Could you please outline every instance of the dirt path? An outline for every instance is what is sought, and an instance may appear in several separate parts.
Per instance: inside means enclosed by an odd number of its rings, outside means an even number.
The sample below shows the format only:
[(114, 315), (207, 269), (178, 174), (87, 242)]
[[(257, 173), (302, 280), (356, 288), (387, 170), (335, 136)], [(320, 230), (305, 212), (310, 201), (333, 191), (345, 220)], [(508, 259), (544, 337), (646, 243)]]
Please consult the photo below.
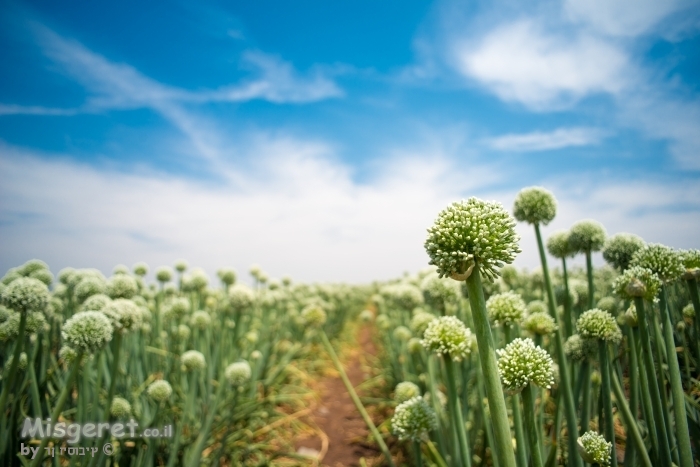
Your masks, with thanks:
[[(368, 429), (354, 405), (340, 377), (325, 377), (321, 382), (320, 391), (321, 401), (314, 409), (311, 416), (314, 422), (327, 438), (316, 437), (297, 441), (296, 450), (301, 453), (317, 451), (323, 455), (325, 444), (327, 448), (320, 465), (331, 467), (344, 467), (359, 466), (362, 457), (368, 460), (377, 456), (380, 452), (365, 443), (368, 435)], [(376, 355), (376, 348), (372, 341), (370, 331), (366, 326), (359, 331), (358, 340), (358, 348), (345, 358), (345, 370), (354, 387), (366, 380), (368, 376), (362, 368), (365, 364), (363, 355)]]

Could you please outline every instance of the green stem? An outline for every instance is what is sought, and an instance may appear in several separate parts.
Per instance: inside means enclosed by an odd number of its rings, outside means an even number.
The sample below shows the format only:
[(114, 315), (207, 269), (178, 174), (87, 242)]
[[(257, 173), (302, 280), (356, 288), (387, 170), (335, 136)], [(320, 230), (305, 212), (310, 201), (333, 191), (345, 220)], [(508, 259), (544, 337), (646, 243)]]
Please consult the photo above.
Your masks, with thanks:
[(617, 461), (613, 414), (611, 396), (611, 375), (608, 354), (608, 346), (607, 341), (599, 340), (599, 360), (601, 372), (601, 378), (602, 382), (601, 391), (605, 424), (605, 436), (608, 441), (612, 443), (611, 458), (611, 467), (617, 467)]
[[(519, 467), (528, 467), (527, 446), (523, 425), (523, 417), (520, 402), (520, 394), (513, 394), (510, 398), (513, 417), (513, 422), (516, 440), (516, 454)], [(511, 326), (505, 324), (504, 329), (506, 344), (510, 343), (513, 339), (513, 330)]]
[(620, 382), (618, 380), (616, 375), (611, 378), (612, 384), (612, 388), (615, 394), (616, 404), (626, 423), (628, 439), (631, 438), (635, 445), (635, 454), (641, 456), (642, 465), (645, 467), (653, 467), (637, 424), (636, 419), (626, 402)]
[(588, 431), (589, 427), (591, 408), (591, 368), (589, 360), (587, 358), (581, 363), (580, 372), (582, 394), (580, 421), (581, 425), (580, 430), (581, 435)]
[(201, 461), (201, 454), (204, 448), (205, 443), (209, 437), (209, 433), (218, 409), (219, 402), (226, 386), (225, 382), (223, 380), (219, 382), (219, 386), (217, 389), (213, 404), (209, 408), (210, 410), (198, 436), (195, 445), (189, 458), (189, 467), (196, 467), (200, 465)]
[(501, 467), (516, 467), (516, 463), (506, 406), (497, 365), (494, 342), (487, 314), (479, 270), (480, 266), (477, 262), (466, 281), (474, 324), (486, 391), (494, 431), (495, 445), (493, 450), (498, 458)]
[(563, 391), (565, 408), (565, 415), (568, 433), (568, 452), (570, 453), (569, 460), (571, 467), (579, 467), (583, 464), (579, 456), (573, 455), (577, 450), (577, 438), (575, 434), (577, 431), (576, 410), (568, 364), (564, 351), (564, 345), (561, 328), (556, 310), (553, 291), (547, 264), (545, 252), (541, 234), (539, 224), (534, 224), (547, 295), (547, 302), (550, 314), (554, 319), (558, 327), (555, 333), (555, 346), (559, 368), (561, 385), (561, 390)]
[(422, 456), (421, 448), (420, 443), (418, 440), (413, 440), (412, 445), (413, 443), (414, 458), (416, 467), (423, 467)]
[[(27, 313), (21, 313), (18, 333), (13, 354), (13, 358), (7, 378), (3, 378), (3, 385), (2, 392), (0, 395), (0, 413), (4, 414), (8, 396), (11, 387), (15, 381), (15, 378), (19, 363), (20, 356), (24, 346), (24, 337), (27, 319)], [(6, 435), (3, 431), (2, 438), (4, 439)]]
[[(53, 422), (58, 421), (62, 410), (69, 395), (72, 390), (73, 383), (78, 373), (84, 354), (81, 350), (73, 362), (73, 366), (69, 375), (62, 389), (53, 411), (51, 414), (51, 419)], [(47, 436), (42, 438), (36, 455), (29, 467), (38, 467), (43, 460), (45, 449), (48, 444), (50, 437)]]
[(394, 463), (389, 450), (381, 435), (364, 407), (346, 374), (340, 361), (323, 329), (320, 329), (320, 336), (323, 343), (341, 377), (342, 380), (352, 400), (376, 441), (390, 466), (395, 467)]
[(441, 418), (442, 409), (440, 402), (437, 396), (437, 380), (435, 366), (435, 357), (431, 354), (426, 356), (429, 377), (430, 379), (430, 399), (436, 414), (438, 415), (438, 430), (439, 434), (437, 437), (438, 446), (440, 453), (443, 458), (447, 456), (447, 449), (445, 445), (445, 440), (442, 431), (442, 416)]
[(453, 427), (458, 442), (459, 454), (463, 464), (467, 467), (471, 467), (471, 457), (467, 441), (465, 426), (457, 389), (456, 380), (455, 363), (450, 357), (445, 357), (445, 366), (447, 375), (448, 401)]
[(538, 433), (538, 426), (536, 418), (534, 399), (534, 394), (531, 384), (527, 384), (522, 392), (522, 397), (524, 408), (524, 415), (526, 423), (528, 437), (530, 445), (530, 450), (532, 463), (532, 467), (543, 467), (543, 463), (542, 450), (540, 444)]
[(585, 254), (586, 258), (587, 275), (588, 285), (588, 309), (592, 309), (595, 308), (594, 286), (593, 277), (592, 255), (591, 250), (586, 250)]
[[(638, 411), (639, 403), (639, 371), (637, 355), (636, 341), (633, 335), (632, 328), (626, 326), (626, 335), (629, 352), (629, 364), (628, 369), (629, 373), (630, 395), (630, 401), (628, 409), (634, 415), (633, 420), (635, 428), (636, 426), (636, 415)], [(639, 446), (631, 446), (626, 449), (625, 458), (625, 467), (630, 467), (636, 465), (637, 453)], [(619, 398), (618, 400), (618, 406), (620, 406)], [(616, 380), (613, 377), (613, 382)]]
[(655, 375), (655, 371), (650, 340), (647, 326), (649, 321), (646, 314), (644, 300), (642, 297), (635, 297), (635, 305), (638, 316), (638, 325), (642, 347), (642, 353), (650, 395), (654, 421), (656, 422), (649, 428), (656, 427), (659, 451), (657, 454), (660, 462), (663, 467), (672, 467), (671, 455), (664, 422), (663, 410), (657, 381)]
[(675, 417), (676, 438), (679, 453), (680, 467), (693, 467), (694, 465), (689, 434), (684, 394), (674, 338), (673, 328), (671, 321), (666, 298), (666, 287), (662, 285), (661, 292), (660, 309), (663, 322), (664, 338), (668, 360), (667, 360), (672, 393), (674, 417)]
[(567, 338), (573, 335), (573, 316), (570, 292), (568, 280), (568, 274), (567, 267), (566, 258), (562, 258), (563, 278), (565, 294), (564, 300), (565, 320), (564, 324)]

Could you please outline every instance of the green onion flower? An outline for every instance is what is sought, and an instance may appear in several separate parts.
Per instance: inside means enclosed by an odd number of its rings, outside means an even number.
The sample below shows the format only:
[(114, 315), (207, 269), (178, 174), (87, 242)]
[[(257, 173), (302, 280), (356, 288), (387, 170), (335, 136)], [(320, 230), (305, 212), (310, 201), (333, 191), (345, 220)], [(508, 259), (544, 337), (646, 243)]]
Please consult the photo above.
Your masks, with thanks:
[(247, 382), (251, 377), (252, 373), (250, 365), (247, 361), (240, 361), (230, 364), (225, 370), (225, 377), (231, 385), (237, 387), (241, 386)]
[(394, 393), (394, 400), (399, 404), (400, 404), (415, 397), (422, 395), (420, 389), (415, 383), (409, 381), (399, 382), (396, 387)]
[(87, 353), (94, 353), (102, 348), (112, 339), (113, 329), (109, 320), (103, 313), (94, 311), (85, 311), (77, 313), (67, 320), (63, 326), (62, 335), (65, 344), (74, 349), (80, 351)]
[(526, 311), (526, 307), (525, 303), (519, 294), (511, 291), (504, 293), (493, 295), (487, 300), (486, 305), (489, 317), (495, 324), (500, 325), (511, 326), (520, 322), (524, 316)]
[(111, 404), (110, 410), (110, 414), (117, 419), (125, 419), (131, 415), (131, 404), (125, 399), (121, 397), (114, 397)]
[(529, 384), (533, 384), (545, 388), (550, 388), (554, 382), (554, 363), (547, 351), (535, 345), (531, 339), (516, 338), (503, 349), (497, 350), (498, 358), (498, 367), (504, 387), (510, 392), (515, 393), (519, 392)]
[(547, 335), (553, 333), (558, 328), (554, 319), (548, 312), (536, 312), (527, 316), (523, 322), (523, 328), (532, 334), (541, 335)]
[(639, 266), (631, 266), (613, 281), (613, 289), (617, 295), (624, 299), (632, 300), (636, 297), (642, 297), (649, 301), (653, 301), (661, 287), (661, 282), (656, 274), (650, 269)]
[(396, 409), (391, 421), (392, 431), (401, 440), (410, 440), (419, 441), (427, 436), (429, 432), (437, 428), (437, 417), (433, 409), (427, 404), (423, 398), (417, 396), (400, 404)]
[(553, 220), (556, 214), (556, 199), (552, 193), (544, 188), (535, 186), (523, 189), (517, 194), (514, 204), (513, 211), (514, 217), (519, 221), (534, 224), (546, 225)]
[(583, 253), (587, 251), (599, 251), (603, 246), (606, 239), (606, 231), (602, 224), (594, 220), (583, 220), (576, 223), (571, 227), (569, 235), (569, 242), (571, 249), (575, 252)]
[(187, 371), (200, 370), (206, 368), (206, 361), (204, 356), (201, 352), (194, 350), (190, 350), (185, 352), (181, 355), (180, 359), (183, 365)]
[(619, 271), (623, 271), (628, 268), (633, 255), (640, 249), (644, 247), (645, 243), (642, 238), (636, 235), (627, 233), (619, 233), (614, 235), (606, 240), (602, 251), (603, 257), (608, 263)]
[(609, 466), (611, 461), (610, 456), (612, 448), (612, 442), (607, 442), (603, 436), (593, 431), (588, 431), (578, 438), (578, 443), (579, 453), (585, 462), (602, 466)]
[(169, 399), (172, 394), (172, 386), (167, 381), (163, 380), (157, 380), (152, 383), (148, 386), (147, 391), (148, 396), (152, 398), (155, 402), (161, 403)]
[(610, 313), (596, 308), (597, 309), (587, 310), (581, 315), (577, 321), (577, 329), (582, 338), (589, 339), (595, 339), (614, 343), (618, 343), (622, 337), (620, 329), (615, 318)]
[(1, 296), (2, 304), (11, 310), (21, 313), (27, 313), (31, 311), (44, 311), (50, 299), (50, 295), (47, 286), (42, 282), (33, 278), (20, 277), (11, 282), (3, 291)]
[(471, 352), (473, 336), (470, 329), (465, 326), (464, 323), (454, 316), (444, 316), (435, 319), (430, 322), (424, 333), (422, 343), (426, 350), (433, 352), (440, 356), (446, 355), (454, 361), (460, 361), (468, 356)]
[(515, 221), (499, 203), (484, 201), (473, 197), (466, 200), (455, 202), (440, 212), (433, 226), (428, 229), (428, 236), (424, 245), (430, 258), (430, 264), (437, 266), (437, 271), (440, 277), (448, 276), (458, 280), (465, 280), (469, 275), (476, 261), (480, 265), (480, 270), (487, 278), (494, 279), (498, 274), (498, 269), (505, 264), (512, 262), (517, 254), (521, 251), (518, 246), (519, 237), (515, 231)]

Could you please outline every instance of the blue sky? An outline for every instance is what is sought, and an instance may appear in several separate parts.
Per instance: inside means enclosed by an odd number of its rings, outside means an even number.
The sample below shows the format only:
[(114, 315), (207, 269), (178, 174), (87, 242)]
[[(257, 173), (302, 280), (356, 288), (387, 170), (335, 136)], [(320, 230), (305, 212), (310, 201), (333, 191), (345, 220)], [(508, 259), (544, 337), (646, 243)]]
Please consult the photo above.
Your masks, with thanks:
[[(610, 234), (626, 230), (677, 247), (696, 247), (700, 218), (700, 5), (697, 1), (603, 0), (450, 2), (177, 2), (145, 5), (141, 2), (2, 2), (0, 19), (0, 267), (4, 270), (36, 256), (46, 260), (54, 270), (68, 265), (109, 270), (116, 264), (145, 260), (154, 267), (183, 257), (213, 273), (217, 266), (230, 265), (241, 271), (258, 262), (274, 276), (289, 274), (302, 280), (368, 280), (386, 278), (426, 266), (423, 238), (436, 213), (451, 201), (471, 195), (501, 201), (508, 210), (520, 187), (543, 184), (557, 195), (560, 213), (547, 231), (563, 228), (584, 217), (602, 220)], [(533, 269), (537, 263), (531, 231), (522, 225), (522, 253), (516, 264)]]

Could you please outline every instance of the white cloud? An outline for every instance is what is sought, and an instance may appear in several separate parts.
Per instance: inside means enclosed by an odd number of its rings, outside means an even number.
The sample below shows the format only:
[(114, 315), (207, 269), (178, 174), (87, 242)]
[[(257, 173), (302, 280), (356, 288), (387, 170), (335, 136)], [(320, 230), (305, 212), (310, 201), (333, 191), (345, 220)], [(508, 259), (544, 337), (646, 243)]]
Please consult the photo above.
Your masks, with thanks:
[(535, 109), (556, 107), (573, 102), (587, 95), (598, 93), (616, 94), (626, 86), (625, 74), (629, 72), (628, 59), (623, 51), (609, 43), (583, 33), (566, 36), (547, 31), (532, 20), (524, 19), (499, 26), (478, 40), (456, 39), (453, 45), (453, 55), (457, 69), (465, 76), (477, 81), (504, 100), (518, 102)]
[[(219, 267), (230, 264), (243, 273), (251, 263), (259, 263), (275, 278), (288, 273), (299, 280), (364, 282), (392, 277), (427, 266), (427, 257), (423, 248), (425, 233), (439, 211), (454, 200), (472, 195), (501, 201), (509, 210), (517, 190), (492, 190), (493, 183), (503, 183), (503, 174), (477, 161), (460, 161), (436, 152), (395, 153), (394, 157), (375, 166), (375, 176), (368, 182), (357, 182), (350, 167), (336, 161), (333, 149), (324, 143), (261, 137), (251, 152), (261, 155), (250, 168), (232, 170), (236, 174), (225, 184), (211, 184), (161, 175), (142, 175), (103, 171), (63, 159), (46, 157), (15, 148), (0, 145), (0, 267), (8, 268), (34, 257), (45, 259), (55, 270), (65, 266), (98, 267), (107, 272), (117, 263), (132, 264), (143, 259), (153, 267), (184, 257), (212, 274)], [(568, 227), (578, 219), (593, 217), (603, 222), (610, 232), (632, 231), (651, 241), (659, 241), (680, 247), (695, 247), (700, 220), (700, 187), (683, 181), (670, 188), (660, 183), (612, 182), (603, 184), (582, 173), (574, 179), (545, 183), (559, 198), (559, 215), (545, 232)], [(538, 259), (531, 227), (519, 224), (523, 252), (516, 261), (516, 265), (537, 268)], [(687, 211), (675, 209), (681, 204)]]
[(0, 115), (31, 115), (54, 116), (70, 116), (78, 114), (81, 110), (77, 109), (54, 108), (41, 106), (32, 106), (10, 105), (0, 104)]
[(593, 128), (577, 127), (571, 128), (559, 128), (550, 132), (541, 132), (539, 131), (521, 134), (508, 134), (492, 138), (487, 141), (487, 145), (494, 149), (502, 151), (527, 152), (534, 151), (542, 151), (596, 144), (601, 140), (604, 134), (601, 130)]
[(577, 22), (584, 23), (602, 33), (615, 36), (633, 37), (649, 32), (660, 22), (672, 13), (693, 3), (688, 1), (678, 0), (564, 0), (564, 10), (568, 17)]

